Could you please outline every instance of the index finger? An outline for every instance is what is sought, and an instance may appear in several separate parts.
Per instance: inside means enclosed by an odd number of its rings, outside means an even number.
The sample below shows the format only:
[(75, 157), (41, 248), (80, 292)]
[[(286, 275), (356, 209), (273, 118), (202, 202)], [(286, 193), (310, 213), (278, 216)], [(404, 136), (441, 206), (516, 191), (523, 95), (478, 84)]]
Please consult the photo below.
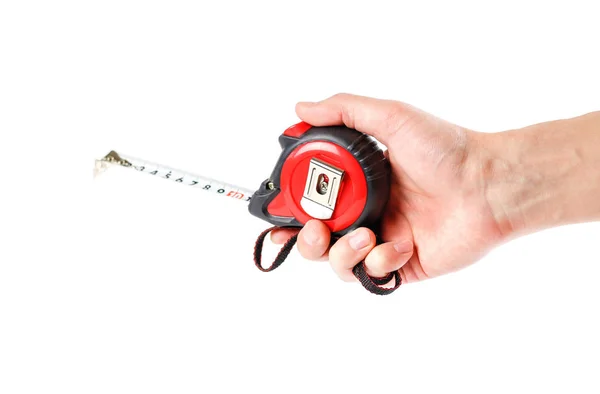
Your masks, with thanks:
[(302, 102), (298, 103), (296, 107), (297, 115), (304, 121), (315, 126), (344, 125), (370, 135), (384, 143), (388, 142), (402, 126), (407, 121), (414, 115), (416, 109), (410, 105), (397, 101), (380, 99), (348, 94), (337, 94), (327, 99), (316, 103)]

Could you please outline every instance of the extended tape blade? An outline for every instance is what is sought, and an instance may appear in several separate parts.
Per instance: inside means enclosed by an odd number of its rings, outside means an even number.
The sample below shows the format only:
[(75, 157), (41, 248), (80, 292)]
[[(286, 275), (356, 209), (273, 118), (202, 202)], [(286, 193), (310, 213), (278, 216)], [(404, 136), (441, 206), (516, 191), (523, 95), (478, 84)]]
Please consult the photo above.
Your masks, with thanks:
[(111, 166), (118, 166), (128, 168), (157, 177), (170, 180), (175, 182), (194, 187), (216, 194), (242, 201), (249, 202), (251, 199), (253, 191), (213, 179), (176, 169), (160, 164), (111, 151), (101, 159), (96, 160), (94, 172), (95, 177)]

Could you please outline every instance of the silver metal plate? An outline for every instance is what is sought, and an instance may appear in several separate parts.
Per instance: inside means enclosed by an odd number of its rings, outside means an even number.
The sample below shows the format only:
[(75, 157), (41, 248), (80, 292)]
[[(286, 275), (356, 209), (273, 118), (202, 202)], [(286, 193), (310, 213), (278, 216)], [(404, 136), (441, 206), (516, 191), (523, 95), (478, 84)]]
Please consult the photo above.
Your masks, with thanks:
[(328, 164), (320, 160), (313, 158), (310, 162), (305, 189), (301, 203), (302, 207), (306, 213), (316, 219), (326, 220), (332, 217), (336, 204), (344, 171)]

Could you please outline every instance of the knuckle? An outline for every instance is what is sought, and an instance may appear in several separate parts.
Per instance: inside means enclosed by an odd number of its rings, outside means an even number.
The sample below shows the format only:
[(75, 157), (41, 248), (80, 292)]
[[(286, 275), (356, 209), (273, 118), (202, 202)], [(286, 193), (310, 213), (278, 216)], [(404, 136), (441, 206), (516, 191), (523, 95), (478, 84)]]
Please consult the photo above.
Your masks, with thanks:
[(339, 278), (344, 282), (348, 283), (355, 282), (355, 278), (353, 276), (349, 275), (344, 275)]
[(368, 257), (368, 262), (370, 266), (374, 269), (387, 273), (393, 271), (396, 264), (396, 262), (392, 260), (387, 252), (382, 248), (374, 248)]
[(298, 251), (303, 258), (308, 259), (312, 259), (312, 255), (311, 250), (306, 248), (303, 243), (298, 242), (297, 247)]
[(313, 260), (318, 259), (322, 256), (324, 252), (322, 251), (320, 247), (316, 247), (308, 245), (304, 242), (299, 242), (298, 241), (297, 246), (298, 251), (302, 257), (309, 260)]
[(404, 112), (402, 105), (399, 103), (392, 103), (390, 108), (385, 117), (383, 121), (383, 127), (391, 133), (393, 133), (397, 131), (402, 128), (406, 121), (407, 116)]
[(355, 128), (355, 121), (356, 117), (355, 114), (355, 108), (352, 106), (346, 105), (342, 105), (341, 110), (342, 121), (346, 126), (351, 128)]
[(331, 261), (331, 258), (330, 260), (330, 264), (331, 268), (341, 281), (349, 283), (354, 281), (354, 278), (352, 273), (350, 270), (344, 269), (338, 265)]
[(337, 265), (338, 262), (341, 261), (342, 257), (344, 254), (342, 250), (343, 246), (340, 242), (336, 242), (330, 249), (329, 254), (329, 260), (332, 265), (333, 266)]
[(350, 97), (350, 94), (344, 92), (340, 92), (335, 94), (330, 98), (333, 100), (344, 100)]

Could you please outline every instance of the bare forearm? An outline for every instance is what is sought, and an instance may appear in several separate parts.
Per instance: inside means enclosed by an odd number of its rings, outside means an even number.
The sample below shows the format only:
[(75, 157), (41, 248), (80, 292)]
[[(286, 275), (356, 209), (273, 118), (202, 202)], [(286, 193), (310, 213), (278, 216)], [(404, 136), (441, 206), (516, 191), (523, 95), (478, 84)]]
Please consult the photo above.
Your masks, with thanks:
[(493, 134), (479, 135), (475, 138), (478, 149), (485, 194), (502, 232), (512, 236), (561, 225), (590, 221), (600, 220), (600, 112), (594, 112), (577, 118), (554, 121), (535, 125), (522, 129)]

